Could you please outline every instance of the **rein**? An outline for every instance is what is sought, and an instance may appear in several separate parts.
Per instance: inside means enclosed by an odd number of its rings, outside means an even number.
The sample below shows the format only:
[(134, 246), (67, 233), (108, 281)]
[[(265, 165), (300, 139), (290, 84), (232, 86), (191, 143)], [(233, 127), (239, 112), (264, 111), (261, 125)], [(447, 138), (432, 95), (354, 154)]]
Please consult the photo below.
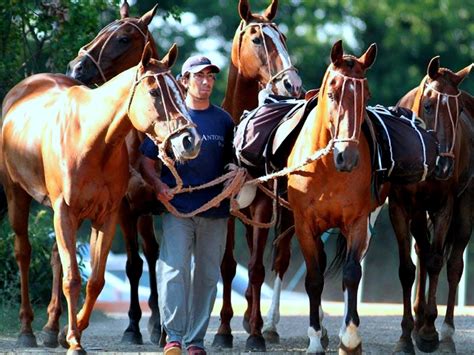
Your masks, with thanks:
[[(274, 39), (274, 33), (272, 33), (272, 28), (280, 37), (281, 43), (285, 43), (282, 39), (281, 33), (275, 23), (253, 23), (245, 24), (243, 19), (238, 29), (239, 33), (239, 41), (238, 45), (239, 51), (239, 67), (241, 63), (240, 58), (240, 51), (242, 40), (243, 35), (248, 28), (254, 27), (258, 27), (263, 37), (262, 39), (265, 52), (266, 59), (268, 71), (270, 78), (266, 85), (261, 82), (260, 83), (261, 86), (270, 89), (275, 81), (285, 73), (289, 71), (294, 71), (296, 74), (298, 71), (292, 64), (289, 56), (287, 52), (285, 52), (286, 47), (279, 50), (278, 45)], [(277, 72), (277, 73), (272, 75), (272, 70), (270, 60), (270, 56), (267, 45), (265, 39), (265, 34), (273, 40), (278, 54), (286, 59), (288, 66)]]
[(446, 103), (448, 110), (451, 126), (453, 130), (453, 138), (451, 146), (447, 152), (440, 152), (439, 155), (441, 157), (449, 157), (453, 159), (455, 158), (454, 149), (456, 141), (457, 135), (457, 131), (459, 119), (454, 123), (454, 115), (451, 110), (449, 103), (451, 98), (454, 98), (456, 106), (456, 112), (459, 116), (459, 98), (461, 91), (454, 95), (441, 92), (439, 90), (435, 89), (433, 83), (427, 83), (428, 77), (429, 76), (425, 76), (421, 83), (419, 88), (415, 97), (415, 102), (413, 107), (413, 111), (420, 117), (421, 103), (422, 99), (425, 88), (431, 89), (433, 91), (437, 94), (436, 106), (435, 115), (434, 131), (437, 132), (439, 115), (439, 109), (441, 98), (442, 96), (446, 97)]
[[(79, 49), (79, 54), (83, 54), (91, 60), (98, 70), (105, 84), (107, 80), (101, 68), (100, 64), (102, 57), (103, 52), (106, 46), (114, 34), (121, 28), (127, 25), (130, 25), (134, 27), (141, 33), (144, 38), (146, 44), (148, 37), (148, 30), (146, 34), (141, 30), (139, 26), (132, 22), (128, 21), (125, 21), (112, 31), (102, 46), (100, 50), (97, 62), (94, 57), (89, 53), (94, 47), (86, 49), (85, 48), (90, 45), (94, 42), (94, 40), (85, 45)], [(116, 24), (117, 20), (103, 28), (96, 37), (97, 38), (101, 34), (107, 31)]]

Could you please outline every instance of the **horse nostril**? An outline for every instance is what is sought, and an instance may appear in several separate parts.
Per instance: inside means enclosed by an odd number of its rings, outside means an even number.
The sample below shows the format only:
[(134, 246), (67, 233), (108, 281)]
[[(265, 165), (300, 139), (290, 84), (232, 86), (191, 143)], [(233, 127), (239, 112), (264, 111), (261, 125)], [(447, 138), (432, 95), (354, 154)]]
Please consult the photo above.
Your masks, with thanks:
[(185, 151), (189, 151), (193, 149), (193, 141), (194, 141), (192, 136), (188, 135), (186, 135), (183, 139), (182, 143)]
[(339, 153), (338, 153), (336, 158), (336, 162), (338, 165), (342, 165), (344, 162), (344, 157), (342, 152), (341, 152)]
[(73, 71), (77, 74), (81, 74), (83, 70), (83, 66), (82, 63), (79, 63), (75, 66)]
[(284, 81), (284, 85), (285, 89), (289, 92), (291, 92), (292, 86), (292, 85), (288, 79), (285, 79)]

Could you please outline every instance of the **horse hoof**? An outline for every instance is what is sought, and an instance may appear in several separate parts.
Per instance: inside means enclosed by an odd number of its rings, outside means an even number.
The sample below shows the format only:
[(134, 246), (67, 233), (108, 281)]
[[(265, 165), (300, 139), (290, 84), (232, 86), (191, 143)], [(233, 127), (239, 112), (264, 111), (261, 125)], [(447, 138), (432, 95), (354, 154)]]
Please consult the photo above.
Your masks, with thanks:
[(66, 354), (69, 355), (84, 355), (88, 353), (81, 347), (77, 349), (68, 349), (68, 350)]
[(393, 354), (400, 355), (406, 355), (410, 354), (411, 355), (415, 355), (415, 352), (413, 342), (409, 339), (400, 338), (396, 345), (394, 349)]
[(16, 344), (17, 347), (26, 348), (31, 348), (39, 346), (37, 344), (35, 335), (31, 332), (25, 332), (19, 334)]
[(57, 340), (60, 345), (64, 348), (67, 349), (69, 349), (69, 345), (66, 339), (67, 330), (68, 330), (67, 326), (66, 326), (59, 332)]
[(233, 348), (233, 335), (231, 334), (216, 334), (213, 341), (212, 345), (213, 347), (226, 349)]
[(263, 336), (255, 335), (250, 335), (247, 339), (246, 343), (246, 347), (245, 349), (246, 351), (257, 352), (266, 352), (266, 347), (265, 340)]
[(274, 330), (265, 330), (267, 331), (263, 331), (263, 336), (265, 340), (266, 341), (273, 344), (279, 344), (280, 342), (280, 338), (278, 332), (277, 332)]
[(43, 346), (50, 348), (54, 348), (58, 347), (59, 343), (58, 342), (58, 335), (59, 331), (52, 330), (44, 328), (43, 329), (39, 336)]
[(362, 345), (361, 343), (356, 347), (354, 349), (350, 349), (348, 348), (341, 342), (339, 345), (338, 355), (362, 355)]
[(428, 353), (431, 353), (437, 350), (439, 346), (439, 339), (438, 334), (436, 331), (427, 333), (423, 333), (423, 327), (417, 334), (415, 338), (415, 341), (417, 346), (420, 351)]
[(439, 347), (438, 351), (441, 353), (447, 353), (456, 354), (456, 347), (454, 342), (452, 338), (445, 338), (439, 343)]
[(321, 346), (325, 349), (327, 349), (329, 344), (329, 339), (328, 334), (326, 328), (323, 327), (322, 330), (321, 342)]
[(121, 344), (136, 345), (141, 345), (143, 344), (143, 340), (142, 335), (138, 330), (138, 332), (128, 331), (126, 330), (123, 335), (121, 340)]

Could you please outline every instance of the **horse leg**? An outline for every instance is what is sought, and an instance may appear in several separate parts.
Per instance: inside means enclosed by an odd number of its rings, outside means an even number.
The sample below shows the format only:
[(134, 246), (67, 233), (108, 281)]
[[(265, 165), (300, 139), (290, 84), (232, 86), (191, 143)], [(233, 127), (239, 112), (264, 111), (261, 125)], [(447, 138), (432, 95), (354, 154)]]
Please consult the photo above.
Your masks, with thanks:
[(54, 224), (59, 255), (60, 255), (63, 273), (63, 292), (67, 301), (68, 313), (68, 324), (58, 336), (59, 342), (64, 346), (69, 347), (68, 354), (81, 354), (85, 352), (80, 343), (81, 335), (81, 330), (78, 324), (76, 310), (81, 288), (81, 279), (76, 258), (76, 239), (75, 237), (78, 225), (78, 222), (70, 211), (68, 206), (64, 200), (60, 199), (53, 204), (54, 216)]
[(362, 274), (362, 270), (360, 262), (362, 258), (365, 254), (369, 245), (367, 218), (361, 217), (352, 224), (345, 232), (347, 236), (347, 253), (346, 260), (343, 267), (343, 286), (345, 305), (345, 313), (342, 326), (339, 333), (340, 342), (339, 349), (339, 354), (362, 354), (362, 341), (358, 329), (360, 322), (357, 310), (357, 296), (358, 288)]
[(456, 353), (455, 345), (453, 339), (455, 330), (454, 321), (454, 307), (456, 300), (456, 291), (463, 272), (464, 265), (463, 256), (464, 251), (470, 239), (472, 228), (472, 223), (470, 218), (471, 202), (469, 195), (466, 192), (456, 204), (456, 209), (453, 214), (453, 219), (448, 237), (452, 240), (453, 245), (451, 251), (447, 264), (447, 275), (449, 288), (446, 312), (444, 321), (441, 330), (441, 340), (440, 347), (442, 346), (444, 350), (452, 353)]
[[(250, 320), (252, 312), (252, 308), (253, 304), (252, 299), (252, 283), (250, 279), (250, 265), (248, 265), (248, 282), (247, 287), (245, 292), (245, 296), (247, 303), (247, 307), (245, 311), (243, 316), (242, 325), (246, 332), (249, 334), (251, 333)], [(254, 227), (249, 225), (245, 225), (245, 236), (250, 256), (254, 255), (253, 254), (253, 239)], [(256, 217), (250, 212), (252, 217)], [(249, 262), (250, 264), (250, 259)]]
[(143, 340), (139, 325), (142, 314), (139, 302), (138, 290), (139, 282), (143, 269), (143, 262), (139, 254), (138, 235), (137, 228), (138, 216), (131, 211), (129, 203), (124, 196), (121, 202), (119, 213), (119, 224), (121, 228), (125, 243), (127, 255), (126, 272), (130, 285), (130, 304), (128, 314), (129, 320), (129, 324), (122, 337), (121, 343), (130, 344), (143, 344)]
[(20, 333), (17, 342), (17, 347), (37, 347), (36, 339), (31, 326), (34, 316), (29, 297), (29, 269), (31, 258), (31, 245), (28, 238), (28, 222), (29, 210), (31, 202), (31, 198), (20, 186), (14, 185), (11, 188), (6, 190), (8, 202), (8, 210), (10, 225), (15, 235), (14, 246), (14, 251), (16, 260), (20, 273), (21, 297), (21, 302), (19, 315), (21, 326)]
[(305, 280), (305, 288), (309, 298), (310, 312), (309, 318), (310, 322), (308, 329), (309, 345), (307, 349), (307, 353), (316, 354), (324, 354), (328, 344), (328, 337), (326, 329), (322, 325), (322, 318), (321, 297), (324, 285), (324, 273), (326, 266), (326, 255), (324, 251), (324, 245), (320, 237), (321, 233), (319, 230), (314, 231), (307, 225), (300, 222), (296, 227), (296, 235), (305, 261), (307, 272)]
[[(268, 236), (268, 229), (258, 228), (253, 228), (253, 236), (252, 240), (253, 246), (251, 249), (251, 258), (249, 264), (249, 281), (251, 292), (251, 310), (249, 323), (250, 327), (250, 334), (246, 343), (246, 351), (266, 351), (265, 339), (263, 337), (261, 332), (263, 324), (263, 320), (261, 314), (261, 289), (265, 276), (265, 271), (263, 263), (263, 259), (265, 247)], [(272, 214), (272, 200), (262, 194), (259, 199), (257, 194), (257, 197), (252, 205), (252, 214), (256, 220), (267, 223), (271, 220)]]
[(52, 249), (51, 259), (52, 275), (53, 276), (52, 283), (52, 290), (51, 299), (47, 309), (48, 315), (48, 321), (42, 330), (41, 336), (43, 344), (48, 347), (54, 348), (58, 346), (59, 323), (59, 319), (62, 313), (62, 305), (61, 301), (62, 291), (62, 270), (60, 258), (57, 243), (55, 242)]
[(389, 213), (391, 221), (397, 240), (399, 252), (399, 278), (402, 286), (403, 294), (403, 316), (401, 324), (402, 334), (395, 347), (394, 353), (399, 354), (415, 354), (414, 346), (411, 337), (414, 326), (414, 321), (411, 310), (411, 292), (415, 278), (416, 268), (412, 261), (410, 253), (411, 250), (409, 228), (409, 220), (405, 210), (394, 198), (390, 200), (389, 209)]
[(149, 271), (150, 293), (148, 304), (151, 311), (151, 315), (148, 322), (148, 332), (150, 336), (150, 339), (153, 344), (159, 344), (162, 337), (161, 334), (161, 321), (158, 304), (157, 282), (156, 277), (156, 265), (159, 254), (159, 246), (155, 236), (153, 224), (153, 215), (144, 215), (139, 217), (138, 222), (138, 227), (143, 243), (143, 252), (147, 262)]
[(435, 214), (430, 216), (434, 224), (434, 235), (432, 243), (432, 249), (427, 262), (427, 270), (429, 277), (428, 302), (424, 314), (424, 324), (420, 329), (415, 339), (418, 347), (421, 351), (428, 352), (433, 352), (439, 347), (439, 337), (435, 327), (435, 321), (438, 314), (436, 300), (436, 294), (439, 276), (441, 270), (443, 265), (443, 256), (445, 244), (445, 240), (452, 217), (452, 200), (448, 199), (446, 206)]
[(233, 317), (233, 311), (231, 301), (232, 281), (235, 276), (237, 264), (234, 258), (233, 252), (235, 240), (235, 217), (230, 217), (228, 221), (228, 226), (226, 244), (224, 256), (221, 265), (221, 274), (223, 282), (223, 303), (220, 315), (220, 325), (214, 338), (212, 346), (222, 348), (233, 348), (233, 340), (232, 331), (230, 325), (231, 318)]
[[(284, 237), (274, 244), (274, 256), (273, 269), (276, 274), (273, 290), (272, 301), (263, 328), (263, 335), (266, 341), (273, 343), (279, 343), (280, 338), (276, 327), (280, 319), (280, 314), (279, 310), (280, 304), (280, 297), (283, 277), (289, 266), (291, 254), (291, 242), (294, 232), (292, 228)], [(279, 234), (284, 233), (294, 226), (294, 221), (292, 212), (286, 209), (281, 209), (281, 215), (280, 222), (277, 229)]]

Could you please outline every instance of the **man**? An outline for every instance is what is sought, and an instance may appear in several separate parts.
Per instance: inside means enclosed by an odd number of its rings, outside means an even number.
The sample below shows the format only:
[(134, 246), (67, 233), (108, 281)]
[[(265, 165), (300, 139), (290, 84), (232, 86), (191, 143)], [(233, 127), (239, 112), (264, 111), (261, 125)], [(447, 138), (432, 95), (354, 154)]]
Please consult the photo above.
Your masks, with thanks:
[[(159, 298), (159, 305), (163, 327), (167, 334), (167, 343), (164, 350), (165, 355), (181, 354), (181, 349), (185, 346), (189, 354), (198, 355), (206, 354), (204, 347), (204, 338), (215, 299), (220, 271), (220, 266), (225, 249), (229, 204), (227, 200), (219, 205), (192, 218), (180, 218), (166, 212), (162, 218), (163, 229), (157, 275)], [(230, 115), (210, 102), (216, 74), (221, 70), (207, 58), (202, 56), (192, 56), (183, 63), (180, 81), (187, 91), (186, 98), (186, 105), (202, 139), (201, 151), (197, 158), (175, 166), (183, 182), (183, 186), (196, 186), (201, 185), (223, 175), (224, 166), (231, 161), (232, 147), (233, 123)], [(142, 172), (145, 178), (154, 188), (158, 199), (168, 201), (181, 213), (189, 213), (206, 203), (222, 191), (222, 185), (173, 196), (170, 187), (177, 185), (171, 173), (165, 166), (159, 176), (156, 171), (157, 147), (151, 140), (146, 139), (140, 148), (145, 157), (142, 164)]]

